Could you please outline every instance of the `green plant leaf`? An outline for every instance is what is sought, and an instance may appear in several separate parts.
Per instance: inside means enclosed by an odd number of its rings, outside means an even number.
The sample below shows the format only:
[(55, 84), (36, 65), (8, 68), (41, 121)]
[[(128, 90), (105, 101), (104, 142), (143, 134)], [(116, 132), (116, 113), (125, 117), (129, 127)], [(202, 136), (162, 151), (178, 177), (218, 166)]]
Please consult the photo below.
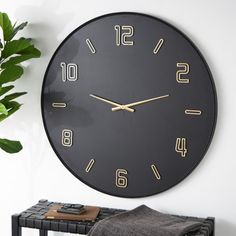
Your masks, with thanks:
[(4, 39), (5, 41), (9, 41), (11, 38), (11, 36), (13, 32), (13, 27), (11, 22), (7, 14), (5, 13), (1, 13), (0, 11), (0, 25), (3, 31)]
[(16, 153), (22, 150), (23, 147), (22, 146), (20, 142), (19, 141), (15, 141), (6, 139), (0, 139), (0, 148), (6, 152), (11, 153)]
[(13, 31), (10, 37), (11, 39), (14, 38), (14, 37), (18, 32), (19, 31), (23, 29), (27, 26), (28, 22), (24, 22), (24, 23), (19, 24), (21, 25), (16, 26), (16, 22), (13, 27)]
[[(6, 83), (13, 82), (21, 77), (24, 71), (22, 67), (16, 64), (23, 62), (32, 58), (37, 58), (41, 56), (41, 52), (34, 46), (31, 38), (21, 38), (16, 40), (12, 40), (19, 31), (23, 29), (27, 26), (27, 22), (22, 23), (18, 25), (16, 22), (13, 26), (7, 14), (0, 12), (0, 26), (3, 31), (4, 40), (0, 41), (0, 48), (1, 52), (0, 59), (0, 122), (7, 118), (19, 110), (22, 104), (15, 101), (15, 99), (27, 93), (25, 92), (21, 92), (13, 93), (6, 95), (10, 90), (14, 88), (14, 85), (6, 86), (2, 85)], [(9, 153), (14, 153), (19, 152), (22, 148), (22, 144), (18, 141), (4, 139), (0, 138), (0, 148)]]
[(7, 115), (1, 114), (0, 115), (0, 122), (7, 118), (17, 111), (21, 106), (22, 105), (15, 101), (11, 101), (9, 102), (4, 103), (4, 104), (8, 111), (8, 114)]
[(23, 50), (21, 52), (22, 55), (27, 54), (32, 54), (36, 57), (40, 57), (41, 56), (41, 52), (36, 48), (35, 49), (34, 45), (32, 45)]
[(18, 79), (22, 76), (23, 72), (23, 68), (19, 66), (13, 65), (11, 66), (10, 66), (2, 71), (0, 75), (0, 85), (2, 85), (2, 84), (14, 81)]
[(32, 42), (32, 38), (19, 37), (21, 38), (19, 39), (24, 39), (30, 41), (28, 42)]
[(2, 103), (0, 103), (0, 113), (6, 115), (8, 115), (8, 112), (4, 104)]
[(8, 67), (12, 65), (18, 64), (22, 62), (33, 58), (37, 58), (40, 57), (41, 53), (40, 51), (32, 46), (31, 48), (31, 46), (29, 47), (25, 50), (24, 50), (20, 53), (24, 53), (24, 55), (16, 56), (17, 57), (12, 57), (7, 61), (3, 63), (2, 62), (1, 68), (3, 68), (3, 69)]
[(18, 93), (13, 93), (4, 97), (2, 100), (0, 100), (1, 103), (0, 104), (3, 103), (8, 102), (12, 100), (14, 100), (14, 99), (26, 94), (28, 92), (16, 92)]
[(2, 58), (6, 58), (5, 59), (15, 54), (22, 54), (21, 52), (27, 48), (31, 46), (31, 44), (29, 40), (25, 39), (17, 39), (19, 40), (14, 40), (6, 43), (4, 48), (2, 52)]
[(8, 92), (9, 91), (15, 87), (12, 85), (4, 87), (0, 87), (0, 96), (1, 96)]

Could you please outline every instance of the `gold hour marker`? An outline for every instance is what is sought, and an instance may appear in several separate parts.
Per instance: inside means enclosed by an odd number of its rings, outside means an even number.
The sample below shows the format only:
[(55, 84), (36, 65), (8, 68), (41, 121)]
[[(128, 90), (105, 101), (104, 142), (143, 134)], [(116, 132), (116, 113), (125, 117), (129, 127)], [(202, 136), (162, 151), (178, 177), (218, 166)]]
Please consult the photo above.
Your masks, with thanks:
[(154, 54), (157, 54), (161, 48), (164, 42), (164, 39), (161, 38), (156, 45), (153, 51)]
[(86, 42), (91, 52), (94, 54), (96, 53), (96, 50), (90, 39), (86, 39)]
[(161, 178), (161, 176), (157, 168), (153, 163), (151, 166), (151, 168), (157, 180), (160, 180)]
[(95, 163), (95, 160), (93, 159), (91, 159), (87, 166), (85, 170), (87, 173), (90, 172), (90, 171)]
[(187, 109), (185, 110), (185, 114), (189, 115), (193, 115), (198, 116), (202, 114), (201, 110)]
[(52, 103), (52, 107), (57, 108), (64, 108), (68, 105), (65, 103)]

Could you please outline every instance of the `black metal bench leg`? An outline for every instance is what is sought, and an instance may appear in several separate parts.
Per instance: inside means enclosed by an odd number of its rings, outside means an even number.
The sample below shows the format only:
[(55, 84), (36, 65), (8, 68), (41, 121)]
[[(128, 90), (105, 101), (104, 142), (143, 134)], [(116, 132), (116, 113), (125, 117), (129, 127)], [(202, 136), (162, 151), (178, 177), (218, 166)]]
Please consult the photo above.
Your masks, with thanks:
[(48, 231), (46, 230), (40, 230), (39, 235), (42, 236), (48, 236)]
[(211, 221), (212, 221), (213, 227), (212, 234), (211, 232), (210, 236), (215, 236), (215, 218), (211, 217), (206, 218)]
[(12, 236), (20, 236), (22, 235), (22, 231), (20, 226), (19, 225), (19, 216), (21, 215), (15, 214), (17, 215), (13, 215), (12, 218)]

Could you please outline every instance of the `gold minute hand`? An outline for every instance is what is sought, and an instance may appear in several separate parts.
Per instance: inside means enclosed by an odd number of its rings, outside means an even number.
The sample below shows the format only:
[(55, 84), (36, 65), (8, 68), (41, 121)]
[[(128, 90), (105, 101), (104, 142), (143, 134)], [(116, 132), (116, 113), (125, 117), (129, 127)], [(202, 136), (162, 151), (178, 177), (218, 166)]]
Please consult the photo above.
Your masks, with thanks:
[(115, 107), (120, 109), (118, 110), (126, 110), (130, 112), (134, 112), (134, 109), (127, 107), (112, 101), (101, 97), (93, 94), (89, 94), (89, 96), (90, 96), (97, 99), (112, 105), (115, 106), (117, 106)]
[[(132, 103), (124, 105), (122, 106), (125, 108), (129, 108), (133, 106), (139, 105), (153, 101), (161, 99), (168, 97), (169, 97), (169, 94), (161, 96), (148, 99)], [(123, 108), (117, 107), (113, 108), (112, 107), (112, 111), (117, 111)]]

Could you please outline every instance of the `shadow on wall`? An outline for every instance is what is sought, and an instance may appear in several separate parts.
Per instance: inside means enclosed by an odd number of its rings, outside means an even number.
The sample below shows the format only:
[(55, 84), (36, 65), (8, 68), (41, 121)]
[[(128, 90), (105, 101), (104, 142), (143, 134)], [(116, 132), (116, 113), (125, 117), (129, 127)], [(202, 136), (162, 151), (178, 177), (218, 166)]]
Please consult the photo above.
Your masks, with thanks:
[(235, 219), (232, 219), (232, 222), (229, 222), (222, 219), (217, 220), (216, 218), (216, 236), (235, 236), (236, 232), (236, 226), (234, 222), (235, 222)]
[[(48, 1), (44, 0), (37, 6), (35, 4), (29, 5), (23, 5), (17, 8), (15, 15), (16, 19), (28, 20), (30, 24), (28, 29), (30, 32), (37, 40), (40, 45), (40, 48), (42, 52), (42, 56), (46, 56), (52, 53), (59, 44), (58, 36), (63, 30), (70, 22), (74, 14), (68, 13), (59, 13), (60, 6), (61, 0), (52, 0)], [(35, 24), (30, 22), (38, 22)], [(50, 42), (50, 45), (47, 43)]]
[[(46, 147), (47, 143), (46, 138), (42, 124), (37, 117), (41, 117), (40, 99), (42, 83), (48, 62), (54, 52), (60, 43), (60, 35), (71, 21), (74, 15), (75, 14), (60, 12), (60, 6), (61, 0), (52, 0), (48, 1), (44, 0), (37, 3), (22, 4), (14, 11), (14, 18), (20, 22), (28, 21), (29, 25), (24, 32), (24, 37), (33, 37), (35, 43), (42, 53), (42, 57), (37, 61), (32, 61), (32, 68), (24, 68), (25, 71), (24, 80), (19, 86), (24, 86), (26, 91), (28, 91), (24, 107), (25, 111), (21, 113), (21, 118), (15, 121), (15, 125), (17, 128), (17, 132), (22, 134), (22, 139), (24, 148), (23, 151), (28, 161), (27, 165), (25, 165), (24, 170), (30, 176), (29, 180), (30, 190), (29, 199), (32, 199), (34, 187), (34, 180), (38, 173), (38, 168), (48, 155), (45, 154)], [(41, 142), (37, 142), (40, 138)]]
[[(27, 105), (28, 109), (36, 113), (40, 113), (40, 100), (42, 83), (48, 62), (54, 52), (61, 42), (60, 35), (70, 22), (73, 17), (73, 13), (64, 13), (59, 12), (61, 0), (52, 0), (48, 1), (44, 0), (39, 2), (37, 7), (34, 2), (30, 5), (22, 5), (16, 9), (14, 17), (20, 21), (28, 21), (29, 25), (24, 33), (26, 37), (28, 32), (35, 39), (35, 43), (40, 49), (42, 53), (41, 59), (37, 62), (35, 71), (31, 71), (27, 68), (25, 68), (25, 78), (27, 85), (27, 91), (29, 91), (27, 100), (32, 100)], [(30, 163), (28, 163), (26, 172), (29, 172), (29, 176), (34, 177), (37, 173), (38, 167), (45, 157), (46, 156), (43, 150), (46, 150), (44, 141), (40, 144), (35, 140), (39, 137), (43, 139), (47, 135), (42, 136), (42, 129), (44, 131), (42, 124), (37, 124), (31, 116), (26, 117), (27, 122), (19, 120), (17, 126), (27, 137), (24, 137), (26, 143), (31, 145), (27, 147), (29, 158), (28, 159)], [(29, 198), (33, 197), (34, 182), (34, 178), (31, 178), (31, 183), (28, 183), (33, 187)], [(56, 236), (68, 235), (60, 233), (54, 232), (51, 235)], [(34, 130), (37, 132), (29, 132), (29, 130)]]

